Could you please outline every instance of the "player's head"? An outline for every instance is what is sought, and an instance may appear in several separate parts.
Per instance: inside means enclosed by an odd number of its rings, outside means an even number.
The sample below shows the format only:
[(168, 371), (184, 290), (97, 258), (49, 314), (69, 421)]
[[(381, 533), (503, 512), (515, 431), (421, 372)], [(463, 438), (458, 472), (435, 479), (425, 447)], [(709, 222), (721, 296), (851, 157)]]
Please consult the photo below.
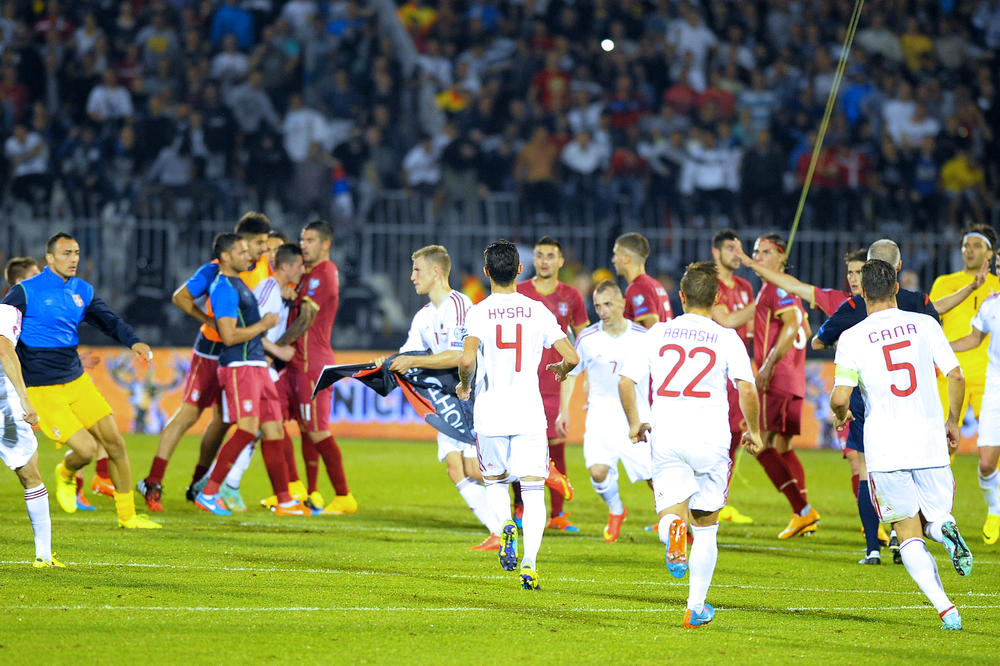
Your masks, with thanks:
[(650, 253), (650, 247), (647, 239), (641, 234), (633, 232), (620, 235), (615, 242), (612, 257), (612, 262), (618, 275), (626, 275), (628, 267), (632, 266), (644, 270), (645, 263)]
[(894, 267), (897, 272), (900, 270), (902, 265), (900, 251), (898, 245), (893, 241), (889, 239), (881, 239), (872, 243), (869, 247), (867, 255), (868, 260), (878, 259), (885, 262)]
[(624, 309), (625, 305), (623, 295), (620, 288), (614, 280), (603, 280), (595, 286), (592, 297), (595, 310), (598, 316), (604, 324), (620, 322), (624, 317)]
[(280, 276), (277, 281), (281, 284), (298, 284), (304, 274), (305, 268), (301, 248), (296, 244), (290, 243), (286, 243), (279, 246), (275, 251), (273, 264), (275, 275)]
[(228, 272), (239, 272), (247, 270), (252, 266), (252, 260), (245, 240), (241, 234), (225, 232), (217, 235), (213, 241), (213, 257), (219, 261), (220, 268)]
[(712, 308), (716, 301), (718, 290), (718, 270), (714, 262), (694, 262), (688, 265), (680, 282), (680, 292), (682, 303), (686, 312), (694, 310), (707, 310)]
[(546, 235), (538, 239), (533, 250), (533, 263), (536, 276), (545, 279), (554, 277), (558, 278), (559, 271), (565, 263), (561, 245), (557, 239)]
[(235, 228), (235, 232), (243, 237), (247, 242), (248, 249), (253, 262), (258, 261), (261, 255), (267, 252), (268, 247), (267, 243), (271, 227), (269, 220), (262, 212), (249, 211), (240, 218)]
[(14, 257), (7, 261), (4, 272), (4, 275), (8, 285), (12, 287), (20, 282), (40, 273), (40, 268), (38, 263), (33, 257)]
[(488, 278), (496, 285), (502, 287), (509, 287), (521, 272), (522, 268), (519, 259), (519, 254), (516, 246), (511, 242), (501, 239), (489, 244), (484, 251), (484, 258), (485, 264), (484, 271)]
[(440, 245), (430, 245), (420, 248), (411, 254), (412, 263), (411, 281), (414, 285), (416, 293), (422, 295), (429, 294), (436, 284), (447, 286), (451, 268), (451, 259), (446, 248)]
[(712, 240), (713, 247), (712, 252), (713, 258), (716, 264), (726, 268), (731, 271), (737, 270), (741, 264), (736, 252), (741, 244), (739, 237), (733, 230), (727, 228), (719, 231), (715, 234)]
[(302, 249), (304, 261), (309, 268), (328, 258), (332, 245), (334, 235), (332, 225), (322, 220), (314, 220), (305, 225), (300, 236), (300, 245)]
[(753, 260), (772, 270), (783, 270), (787, 260), (786, 253), (786, 242), (784, 238), (778, 234), (774, 233), (770, 233), (761, 236), (756, 239), (753, 252)]
[(862, 268), (862, 294), (870, 311), (872, 305), (890, 302), (895, 303), (895, 299), (898, 289), (897, 272), (894, 266), (881, 259), (869, 259)]
[(997, 243), (997, 233), (990, 224), (975, 224), (967, 227), (963, 232), (962, 249), (963, 259), (967, 270), (977, 271), (981, 269), (984, 262), (988, 262), (994, 257)]
[(288, 238), (283, 232), (273, 229), (268, 233), (267, 244), (267, 255), (268, 261), (271, 266), (275, 266), (275, 254), (278, 247), (289, 242)]
[(861, 291), (861, 270), (864, 264), (867, 260), (867, 250), (863, 249), (858, 249), (846, 252), (844, 258), (846, 269), (846, 275), (848, 284), (852, 295), (860, 295)]
[(49, 238), (46, 244), (46, 262), (52, 271), (61, 277), (67, 279), (76, 275), (80, 258), (80, 248), (76, 240), (70, 235), (64, 232), (58, 232)]

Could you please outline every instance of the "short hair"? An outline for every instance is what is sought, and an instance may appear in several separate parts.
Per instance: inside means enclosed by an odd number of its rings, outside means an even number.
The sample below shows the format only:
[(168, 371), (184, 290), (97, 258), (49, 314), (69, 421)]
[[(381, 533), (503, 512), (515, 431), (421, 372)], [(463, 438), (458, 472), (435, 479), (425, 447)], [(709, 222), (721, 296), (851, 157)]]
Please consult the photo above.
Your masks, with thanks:
[(322, 241), (332, 242), (334, 237), (333, 227), (326, 221), (317, 219), (308, 223), (303, 227), (303, 231), (311, 230), (316, 231)]
[(766, 240), (776, 245), (780, 249), (782, 253), (786, 253), (787, 244), (785, 239), (779, 233), (770, 233), (759, 236), (757, 240)]
[(501, 239), (489, 244), (484, 251), (484, 260), (491, 279), (499, 286), (507, 287), (516, 279), (520, 262), (519, 254), (516, 246), (507, 240)]
[(595, 294), (601, 293), (607, 291), (612, 291), (616, 293), (618, 297), (622, 297), (623, 295), (619, 285), (614, 280), (606, 279), (595, 285), (593, 292)]
[(866, 262), (868, 251), (863, 248), (847, 251), (844, 256), (845, 265), (852, 262)]
[(227, 232), (223, 232), (216, 235), (213, 241), (212, 250), (214, 259), (220, 260), (222, 253), (230, 252), (234, 245), (244, 240), (243, 236), (237, 233)]
[(621, 235), (616, 239), (615, 244), (639, 257), (643, 262), (647, 259), (650, 253), (650, 248), (648, 240), (642, 234), (635, 232), (630, 232)]
[(874, 302), (879, 302), (889, 300), (894, 296), (897, 277), (895, 266), (881, 259), (869, 259), (862, 269), (861, 282), (864, 293), (865, 299)]
[(261, 234), (269, 234), (271, 230), (271, 225), (269, 220), (265, 214), (255, 211), (248, 211), (241, 217), (236, 226), (234, 232), (243, 236), (253, 236)]
[(878, 259), (887, 263), (895, 269), (900, 263), (900, 251), (898, 245), (892, 240), (883, 238), (875, 241), (869, 247), (867, 255), (868, 260)]
[(998, 237), (996, 232), (992, 226), (988, 224), (971, 224), (962, 231), (963, 241), (965, 236), (969, 234), (980, 234), (985, 236), (990, 246), (990, 250), (996, 253), (997, 247)]
[(534, 245), (534, 247), (543, 246), (555, 246), (562, 254), (562, 248), (561, 244), (557, 239), (553, 237), (548, 235), (544, 235), (538, 239)]
[(442, 274), (446, 277), (450, 274), (451, 266), (451, 259), (446, 247), (439, 245), (429, 245), (412, 252), (411, 259), (415, 261), (416, 259), (421, 258), (430, 263), (440, 267)]
[(58, 241), (63, 239), (76, 240), (73, 236), (65, 232), (58, 232), (49, 237), (46, 243), (46, 254), (52, 254)]
[(302, 257), (302, 251), (300, 245), (293, 243), (285, 243), (278, 247), (275, 253), (274, 263), (275, 267), (286, 265), (293, 263), (296, 257)]
[(711, 308), (716, 300), (718, 289), (718, 271), (714, 262), (692, 262), (687, 267), (685, 273), (680, 282), (680, 289), (689, 305), (698, 308)]
[(6, 264), (4, 271), (5, 278), (8, 284), (12, 286), (23, 280), (31, 267), (40, 268), (39, 263), (32, 257), (23, 256), (21, 257), (12, 257)]
[(278, 239), (284, 244), (288, 243), (289, 239), (287, 235), (283, 232), (276, 229), (272, 229), (268, 234), (269, 239)]
[(730, 241), (738, 241), (740, 240), (737, 234), (731, 228), (725, 228), (718, 231), (713, 237), (712, 244), (715, 249), (721, 249), (724, 243)]

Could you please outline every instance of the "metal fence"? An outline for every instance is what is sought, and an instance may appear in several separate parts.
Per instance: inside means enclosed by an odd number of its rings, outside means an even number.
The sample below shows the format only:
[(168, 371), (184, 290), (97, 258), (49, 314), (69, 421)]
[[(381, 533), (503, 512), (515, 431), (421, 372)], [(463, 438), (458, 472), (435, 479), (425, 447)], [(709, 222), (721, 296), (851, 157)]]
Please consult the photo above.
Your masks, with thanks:
[[(342, 312), (338, 319), (336, 347), (391, 347), (400, 343), (412, 314), (422, 303), (409, 282), (412, 250), (433, 243), (445, 245), (454, 259), (453, 285), (458, 285), (461, 274), (481, 276), (482, 250), (491, 241), (503, 236), (522, 245), (526, 276), (531, 274), (531, 243), (541, 234), (555, 235), (564, 246), (569, 272), (588, 274), (598, 267), (611, 268), (610, 256), (614, 238), (623, 231), (640, 231), (651, 241), (652, 253), (647, 268), (651, 274), (677, 280), (689, 261), (711, 259), (711, 236), (722, 221), (699, 228), (682, 224), (667, 210), (649, 206), (638, 221), (625, 205), (601, 216), (583, 206), (555, 217), (524, 209), (514, 195), (499, 195), (456, 201), (429, 200), (402, 192), (388, 192), (378, 195), (364, 221), (352, 228), (338, 229), (334, 258), (342, 270)], [(213, 235), (233, 227), (229, 220), (178, 223), (162, 219), (139, 219), (108, 212), (94, 219), (41, 218), (7, 209), (0, 213), (0, 251), (4, 258), (17, 255), (43, 256), (44, 241), (53, 231), (68, 231), (80, 240), (83, 256), (80, 272), (110, 304), (136, 322), (143, 336), (155, 344), (189, 344), (196, 326), (169, 304), (171, 292), (208, 258)], [(935, 276), (960, 268), (959, 239), (955, 232), (913, 233), (884, 224), (880, 229), (861, 232), (800, 230), (790, 253), (789, 271), (809, 283), (840, 288), (844, 285), (843, 253), (885, 236), (897, 240), (902, 248), (904, 268), (916, 271), (921, 289), (928, 290)], [(748, 246), (758, 234), (776, 230), (744, 227), (737, 230)], [(288, 232), (299, 222), (285, 218), (282, 223)]]

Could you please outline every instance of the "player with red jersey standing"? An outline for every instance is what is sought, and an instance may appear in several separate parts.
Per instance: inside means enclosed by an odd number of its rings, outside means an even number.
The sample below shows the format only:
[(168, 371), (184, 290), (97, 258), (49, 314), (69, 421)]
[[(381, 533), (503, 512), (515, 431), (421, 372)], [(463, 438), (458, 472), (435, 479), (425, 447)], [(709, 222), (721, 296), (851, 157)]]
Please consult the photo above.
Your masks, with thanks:
[(331, 334), (339, 303), (339, 270), (329, 258), (333, 239), (333, 229), (326, 221), (315, 220), (307, 224), (301, 232), (300, 243), (306, 270), (298, 286), (298, 295), (290, 317), (295, 319), (277, 344), (293, 344), (295, 353), (288, 367), (295, 402), (298, 408), (295, 417), (303, 434), (302, 447), (306, 466), (308, 490), (312, 504), (318, 508), (322, 503), (317, 492), (318, 457), (323, 457), (336, 497), (324, 508), (323, 515), (356, 513), (358, 505), (347, 484), (340, 450), (329, 429), (331, 402), (331, 388), (321, 391), (313, 398), (312, 393), (325, 365), (335, 364), (335, 357), (331, 345)]
[[(566, 476), (565, 444), (569, 425), (569, 404), (573, 388), (572, 380), (559, 383), (551, 371), (545, 370), (549, 364), (559, 362), (560, 356), (554, 348), (544, 350), (538, 369), (539, 384), (545, 410), (550, 462), (550, 474), (546, 483), (550, 490), (550, 517), (548, 528), (571, 532), (580, 531), (569, 520), (564, 508), (564, 500), (572, 498), (573, 490)], [(535, 244), (533, 258), (535, 277), (518, 283), (516, 292), (541, 302), (552, 312), (563, 332), (572, 331), (574, 338), (590, 323), (580, 291), (558, 280), (559, 272), (565, 261), (559, 241), (549, 236), (543, 236)], [(519, 487), (515, 487), (515, 518), (519, 519), (523, 509), (520, 500)]]
[(667, 292), (657, 280), (646, 273), (645, 264), (650, 252), (649, 241), (639, 233), (632, 232), (621, 235), (617, 238), (613, 249), (612, 262), (618, 275), (626, 278), (628, 285), (625, 294), (625, 318), (633, 321), (648, 329), (655, 323), (669, 321), (673, 316)]

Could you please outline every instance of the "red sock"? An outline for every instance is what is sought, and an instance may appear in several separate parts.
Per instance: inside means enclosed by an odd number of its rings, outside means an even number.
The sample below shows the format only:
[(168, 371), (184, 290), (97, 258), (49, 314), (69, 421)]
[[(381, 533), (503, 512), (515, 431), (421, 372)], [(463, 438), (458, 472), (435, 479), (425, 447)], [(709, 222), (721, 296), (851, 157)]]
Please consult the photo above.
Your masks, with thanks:
[(192, 484), (196, 483), (201, 480), (208, 471), (209, 467), (199, 464), (195, 468), (191, 483)]
[(162, 483), (163, 478), (168, 462), (167, 460), (158, 456), (155, 456), (152, 462), (149, 474), (147, 478), (148, 482)]
[(802, 496), (786, 464), (780, 454), (774, 448), (765, 448), (756, 457), (774, 486), (786, 496), (794, 512), (798, 514), (804, 509), (807, 503)]
[[(565, 474), (566, 470), (565, 449), (565, 443), (559, 444), (549, 444), (549, 457), (559, 471)], [(564, 497), (558, 493), (549, 489), (550, 503), (550, 516), (555, 517), (562, 513), (564, 509)]]
[(302, 456), (304, 461), (307, 480), (307, 490), (310, 494), (317, 491), (317, 485), (319, 461), (320, 455), (315, 446), (304, 434), (301, 439)]
[(288, 475), (285, 460), (283, 440), (261, 440), (261, 450), (267, 472), (279, 503), (291, 502), (291, 498), (288, 491)]
[(337, 495), (340, 496), (350, 494), (343, 467), (341, 452), (333, 437), (329, 436), (321, 441), (314, 444), (315, 448), (323, 458), (331, 482)]
[(205, 495), (214, 495), (219, 489), (229, 471), (244, 447), (256, 439), (256, 434), (237, 428), (229, 439), (220, 448), (213, 471), (203, 491)]
[(77, 495), (81, 494), (83, 486), (83, 479), (78, 475), (75, 476), (76, 482)]
[(852, 490), (856, 500), (858, 496), (859, 480), (860, 478), (858, 474), (853, 474), (851, 478)]
[(782, 459), (784, 460), (793, 478), (794, 478), (802, 496), (807, 502), (807, 489), (804, 469), (796, 453), (793, 449), (789, 450), (781, 454)]
[(294, 452), (294, 445), (291, 438), (285, 430), (282, 446), (285, 458), (285, 465), (288, 476), (289, 482), (299, 481), (300, 479), (297, 469)]
[(514, 506), (523, 506), (523, 501), (521, 495), (521, 487), (519, 482), (515, 482), (511, 484), (513, 489), (514, 501)]
[(101, 458), (96, 461), (96, 472), (98, 476), (105, 479), (109, 478), (108, 462), (108, 458)]

